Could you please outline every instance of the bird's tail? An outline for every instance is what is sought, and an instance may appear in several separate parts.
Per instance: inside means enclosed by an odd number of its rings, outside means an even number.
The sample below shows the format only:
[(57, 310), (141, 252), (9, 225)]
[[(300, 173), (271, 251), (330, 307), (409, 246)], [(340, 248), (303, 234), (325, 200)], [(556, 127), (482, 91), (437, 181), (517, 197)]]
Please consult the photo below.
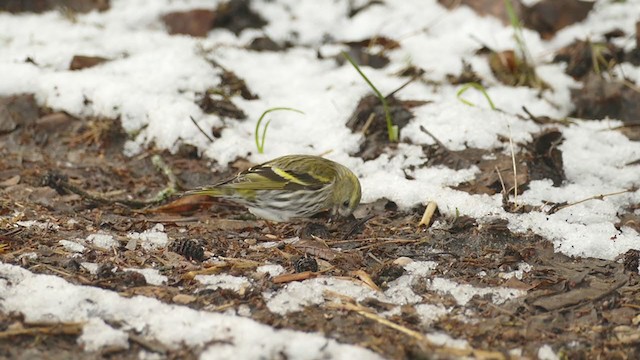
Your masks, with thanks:
[(225, 195), (225, 192), (218, 188), (198, 188), (200, 189), (196, 189), (190, 190), (185, 192), (184, 195), (205, 195), (213, 197), (216, 197)]

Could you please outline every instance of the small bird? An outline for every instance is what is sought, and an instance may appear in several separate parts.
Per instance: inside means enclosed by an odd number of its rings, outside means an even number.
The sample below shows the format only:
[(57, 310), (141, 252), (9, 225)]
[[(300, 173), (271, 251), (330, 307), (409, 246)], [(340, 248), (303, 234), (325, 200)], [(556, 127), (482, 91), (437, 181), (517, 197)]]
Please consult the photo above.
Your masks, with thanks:
[(187, 195), (205, 195), (227, 199), (247, 207), (250, 212), (258, 217), (277, 222), (288, 221), (295, 218), (307, 218), (324, 211), (330, 211), (333, 217), (350, 215), (359, 204), (361, 197), (361, 188), (359, 180), (353, 172), (346, 167), (333, 161), (318, 156), (304, 155), (286, 155), (250, 168), (230, 179), (217, 184), (186, 192)]

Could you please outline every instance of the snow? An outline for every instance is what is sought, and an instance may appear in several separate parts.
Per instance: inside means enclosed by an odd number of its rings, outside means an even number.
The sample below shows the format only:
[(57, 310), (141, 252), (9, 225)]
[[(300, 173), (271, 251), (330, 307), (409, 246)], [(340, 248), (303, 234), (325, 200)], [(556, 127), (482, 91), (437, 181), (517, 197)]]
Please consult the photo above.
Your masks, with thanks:
[(486, 295), (491, 295), (492, 301), (496, 304), (501, 304), (510, 299), (525, 295), (526, 291), (509, 288), (498, 287), (494, 288), (479, 288), (466, 284), (460, 284), (445, 278), (435, 278), (429, 283), (429, 288), (442, 293), (447, 293), (454, 297), (454, 298), (459, 305), (465, 305), (476, 295), (482, 297)]
[(195, 280), (205, 285), (207, 289), (215, 290), (218, 289), (226, 289), (238, 292), (244, 294), (247, 288), (251, 285), (249, 281), (246, 277), (238, 277), (225, 274), (220, 274), (218, 275), (199, 275), (195, 276)]
[(164, 225), (160, 224), (155, 224), (153, 228), (146, 230), (141, 233), (136, 232), (132, 232), (127, 235), (128, 239), (141, 240), (141, 245), (144, 250), (149, 250), (158, 249), (164, 247), (168, 244), (168, 237), (164, 230)]
[[(267, 292), (263, 294), (267, 302), (267, 306), (271, 312), (283, 315), (292, 312), (301, 311), (308, 306), (319, 305), (325, 302), (325, 294), (330, 293), (336, 293), (360, 301), (371, 298), (387, 303), (399, 306), (409, 304), (419, 304), (423, 298), (411, 289), (413, 284), (425, 282), (430, 290), (453, 296), (459, 305), (464, 305), (475, 295), (483, 296), (487, 294), (491, 295), (494, 303), (500, 304), (509, 299), (524, 295), (525, 291), (507, 288), (480, 288), (465, 284), (459, 284), (450, 280), (438, 277), (432, 279), (428, 278), (437, 263), (430, 261), (417, 261), (405, 265), (406, 274), (390, 282), (387, 290), (380, 292), (351, 280), (321, 277), (300, 282), (288, 283), (276, 292)], [(432, 321), (446, 310), (442, 308), (438, 308), (435, 315), (426, 312), (424, 307), (418, 314), (422, 317), (421, 321), (427, 323)]]
[(102, 348), (107, 346), (116, 348), (125, 349), (129, 348), (128, 335), (125, 331), (115, 329), (105, 323), (102, 319), (93, 317), (89, 319), (85, 324), (81, 335), (78, 339), (78, 343), (84, 346), (85, 351), (98, 351)]
[[(126, 346), (127, 332), (134, 332), (148, 339), (160, 342), (174, 349), (182, 345), (206, 347), (201, 359), (258, 359), (278, 354), (297, 359), (333, 358), (338, 359), (381, 359), (378, 355), (356, 346), (340, 344), (321, 335), (287, 330), (277, 330), (249, 319), (195, 310), (182, 306), (164, 304), (158, 300), (141, 296), (129, 298), (121, 297), (116, 293), (98, 288), (73, 285), (58, 277), (47, 275), (36, 275), (17, 266), (0, 264), (0, 291), (3, 295), (2, 302), (3, 312), (22, 312), (26, 322), (86, 322), (79, 340), (87, 350), (93, 351), (108, 345)], [(106, 324), (105, 320), (118, 325), (118, 330)]]
[(538, 355), (538, 359), (541, 360), (555, 360), (560, 359), (549, 345), (543, 345), (543, 346), (539, 348)]
[(92, 244), (100, 248), (105, 249), (109, 249), (115, 247), (119, 245), (118, 241), (114, 239), (112, 235), (106, 234), (97, 233), (89, 235), (86, 239), (87, 242)]
[(168, 277), (160, 274), (157, 269), (142, 269), (128, 268), (124, 268), (123, 271), (129, 271), (136, 272), (142, 274), (145, 278), (147, 284), (152, 285), (159, 286), (167, 283)]
[(68, 251), (80, 253), (84, 251), (85, 247), (85, 246), (77, 242), (66, 240), (60, 240), (59, 243), (61, 245)]
[(256, 272), (261, 273), (267, 274), (272, 277), (279, 275), (285, 272), (285, 268), (280, 265), (270, 264), (266, 264), (268, 265), (263, 265), (256, 268)]
[[(212, 30), (205, 39), (168, 35), (159, 17), (172, 11), (214, 6), (207, 0), (112, 1), (109, 11), (74, 15), (74, 22), (56, 10), (42, 14), (0, 14), (0, 95), (35, 93), (39, 105), (80, 117), (119, 118), (132, 139), (125, 146), (127, 156), (140, 153), (150, 145), (175, 152), (181, 144), (193, 144), (220, 166), (243, 156), (256, 163), (289, 153), (322, 154), (351, 168), (361, 178), (364, 203), (385, 197), (406, 208), (434, 200), (444, 215), (466, 215), (479, 219), (505, 218), (513, 232), (533, 232), (554, 242), (555, 250), (570, 255), (612, 259), (632, 248), (640, 249), (640, 235), (630, 227), (616, 228), (619, 215), (628, 206), (640, 202), (640, 189), (580, 203), (548, 215), (546, 202), (577, 202), (591, 197), (639, 188), (640, 166), (624, 166), (640, 157), (640, 144), (611, 129), (622, 124), (614, 118), (591, 121), (572, 119), (573, 125), (561, 128), (564, 139), (561, 148), (567, 180), (559, 188), (544, 180), (531, 182), (517, 202), (540, 207), (540, 211), (519, 214), (505, 213), (500, 195), (473, 195), (450, 188), (477, 176), (477, 167), (457, 171), (441, 166), (406, 170), (426, 160), (421, 146), (434, 141), (418, 129), (423, 125), (450, 149), (501, 147), (500, 137), (511, 137), (516, 148), (547, 127), (519, 118), (524, 104), (533, 114), (564, 118), (573, 109), (569, 90), (581, 86), (563, 72), (563, 64), (541, 64), (535, 70), (554, 89), (540, 94), (538, 90), (500, 85), (483, 59), (475, 53), (480, 39), (496, 51), (513, 48), (512, 30), (491, 17), (480, 17), (464, 6), (448, 11), (432, 0), (391, 1), (375, 5), (348, 20), (348, 2), (328, 0), (305, 2), (292, 0), (254, 1), (251, 6), (269, 21), (265, 29), (244, 31), (237, 37), (223, 29)], [(107, 290), (73, 285), (53, 276), (35, 275), (14, 266), (0, 264), (1, 311), (20, 311), (28, 321), (86, 321), (80, 343), (91, 352), (110, 345), (125, 346), (126, 331), (135, 331), (170, 346), (208, 344), (202, 358), (253, 358), (283, 353), (290, 358), (378, 358), (372, 353), (354, 346), (341, 345), (320, 335), (268, 328), (251, 320), (165, 304), (142, 296), (127, 299)], [(456, 97), (458, 86), (413, 82), (397, 94), (402, 99), (428, 100), (429, 104), (413, 109), (414, 118), (400, 133), (403, 144), (370, 162), (348, 155), (358, 149), (363, 135), (351, 133), (344, 125), (358, 100), (371, 91), (351, 66), (338, 66), (332, 58), (318, 59), (317, 52), (331, 56), (343, 48), (325, 40), (348, 41), (385, 35), (400, 42), (400, 48), (387, 53), (392, 61), (386, 69), (362, 68), (383, 94), (391, 92), (404, 82), (393, 74), (410, 63), (426, 70), (428, 79), (441, 82), (449, 74), (459, 74), (464, 58), (489, 83), (488, 94), (502, 112), (491, 111), (480, 93), (470, 90), (463, 96), (477, 106), (463, 105)], [(437, 263), (407, 263), (407, 273), (394, 281), (381, 293), (353, 281), (321, 277), (288, 284), (263, 294), (269, 310), (282, 315), (324, 303), (327, 289), (359, 300), (371, 297), (396, 305), (415, 304), (424, 325), (447, 313), (447, 309), (419, 304), (422, 299), (410, 286), (424, 280), (429, 291), (451, 296), (462, 306), (474, 296), (489, 295), (496, 305), (525, 293), (518, 289), (480, 288), (429, 275)], [(577, 39), (597, 38), (604, 32), (618, 27), (631, 35), (640, 16), (638, 1), (598, 2), (586, 21), (565, 28), (548, 42), (526, 28), (523, 33), (535, 62), (548, 61), (555, 51)], [(193, 100), (200, 94), (219, 85), (219, 70), (207, 60), (215, 60), (244, 79), (251, 90), (261, 97), (256, 100), (232, 99), (248, 116), (248, 120), (223, 122), (217, 115), (204, 114)], [(273, 112), (264, 154), (258, 154), (252, 141), (255, 122), (264, 110), (277, 106), (295, 107), (305, 113)], [(250, 279), (220, 274), (195, 277), (203, 287), (242, 292), (251, 287)], [(261, 33), (277, 41), (293, 40), (303, 46), (276, 53), (247, 51), (241, 47)], [(105, 250), (121, 245), (111, 234), (95, 233), (85, 239), (59, 241), (66, 251), (81, 252), (89, 244)], [(151, 229), (126, 235), (147, 251), (165, 248), (169, 240), (161, 223)], [(112, 61), (79, 71), (67, 70), (73, 55), (102, 56)], [(189, 121), (190, 115), (205, 129), (225, 125), (220, 138), (210, 144)], [(57, 230), (55, 223), (29, 219), (15, 222), (16, 226)], [(168, 279), (149, 269), (124, 269), (143, 273), (149, 284), (164, 284)], [(280, 265), (264, 265), (256, 271), (274, 276), (285, 272)], [(631, 80), (640, 80), (640, 68), (625, 64), (621, 69)], [(540, 358), (557, 358), (548, 345), (538, 352)], [(519, 276), (530, 269), (525, 264), (506, 276)], [(95, 273), (98, 264), (82, 263), (84, 267)], [(415, 179), (408, 181), (405, 170)]]
[(59, 228), (59, 226), (55, 224), (53, 224), (47, 221), (48, 222), (42, 222), (34, 220), (30, 220), (28, 221), (18, 221), (17, 220), (16, 225), (28, 228), (32, 227), (36, 227), (44, 230), (51, 229), (55, 230)]

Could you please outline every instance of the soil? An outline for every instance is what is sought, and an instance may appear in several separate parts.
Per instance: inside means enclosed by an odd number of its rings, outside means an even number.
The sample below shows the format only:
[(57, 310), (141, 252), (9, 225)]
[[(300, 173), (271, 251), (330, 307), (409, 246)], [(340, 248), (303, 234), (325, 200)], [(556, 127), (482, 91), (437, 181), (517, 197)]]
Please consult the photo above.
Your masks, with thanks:
[[(322, 218), (306, 222), (276, 224), (250, 218), (245, 209), (230, 203), (193, 201), (182, 207), (149, 207), (138, 209), (123, 204), (119, 199), (151, 198), (166, 186), (166, 179), (152, 164), (151, 157), (158, 154), (177, 177), (179, 186), (186, 188), (218, 181), (233, 173), (212, 173), (209, 162), (187, 151), (174, 155), (154, 149), (134, 158), (124, 157), (121, 150), (125, 135), (115, 120), (74, 118), (38, 108), (36, 121), (19, 120), (25, 124), (0, 137), (2, 156), (0, 204), (3, 252), (0, 256), (1, 262), (19, 265), (33, 272), (61, 276), (73, 283), (104, 288), (126, 295), (143, 294), (171, 304), (179, 293), (192, 296), (189, 306), (196, 309), (250, 306), (252, 318), (275, 327), (320, 332), (339, 341), (365, 346), (389, 358), (454, 357), (459, 355), (407, 335), (353, 311), (314, 306), (283, 317), (268, 311), (261, 292), (286, 285), (265, 277), (244, 294), (228, 291), (203, 291), (190, 274), (212, 266), (206, 261), (213, 256), (229, 259), (228, 266), (215, 271), (255, 278), (255, 268), (262, 263), (282, 264), (291, 274), (315, 267), (307, 259), (316, 259), (332, 265), (322, 276), (353, 277), (356, 270), (365, 271), (381, 289), (405, 271), (393, 261), (404, 256), (417, 260), (436, 260), (439, 264), (432, 275), (479, 287), (507, 286), (527, 290), (527, 296), (495, 306), (490, 299), (477, 297), (464, 306), (458, 306), (450, 296), (435, 295), (418, 287), (412, 290), (426, 298), (424, 302), (452, 307), (451, 313), (428, 327), (422, 327), (412, 306), (406, 306), (390, 321), (418, 332), (444, 332), (455, 338), (468, 340), (474, 349), (505, 355), (509, 349), (520, 348), (527, 357), (535, 357), (538, 348), (546, 343), (570, 357), (640, 357), (631, 329), (637, 323), (640, 294), (640, 277), (631, 265), (627, 271), (623, 263), (587, 258), (572, 258), (554, 253), (551, 242), (531, 234), (512, 234), (501, 221), (479, 225), (475, 219), (435, 217), (446, 225), (436, 230), (417, 227), (423, 208), (400, 212), (393, 203), (383, 199), (375, 203), (362, 205), (358, 212), (367, 214), (368, 222), (347, 219), (332, 223)], [(74, 340), (80, 333), (51, 332), (12, 336), (25, 352), (16, 350), (15, 343), (0, 345), (0, 353), (10, 358), (55, 352), (64, 358), (83, 358), (87, 356)], [(127, 249), (126, 233), (145, 231), (161, 222), (172, 243), (164, 250)], [(90, 246), (77, 258), (59, 245), (59, 240), (84, 238), (99, 231), (124, 240), (117, 249), (107, 250)], [(170, 278), (167, 286), (149, 286), (144, 278), (118, 269), (141, 266), (154, 268)], [(91, 193), (91, 198), (46, 186), (52, 175)], [(285, 245), (257, 251), (252, 245), (266, 241), (281, 241), (298, 235), (306, 242), (304, 246)], [(523, 260), (534, 267), (519, 280), (503, 280), (498, 273), (514, 270)], [(4, 314), (0, 321), (0, 328), (32, 327), (17, 316)], [(68, 125), (58, 133), (47, 131), (45, 118), (62, 117)], [(105, 350), (111, 357), (134, 358), (141, 345), (133, 341), (130, 351)], [(22, 218), (48, 223), (49, 227), (13, 227)], [(178, 351), (161, 350), (170, 357), (197, 356), (197, 351), (185, 348)], [(101, 269), (94, 276), (78, 264), (85, 261), (97, 263)], [(32, 252), (39, 255), (34, 261), (20, 255)], [(384, 308), (384, 304), (366, 304), (367, 308)], [(473, 321), (460, 322), (463, 314)]]

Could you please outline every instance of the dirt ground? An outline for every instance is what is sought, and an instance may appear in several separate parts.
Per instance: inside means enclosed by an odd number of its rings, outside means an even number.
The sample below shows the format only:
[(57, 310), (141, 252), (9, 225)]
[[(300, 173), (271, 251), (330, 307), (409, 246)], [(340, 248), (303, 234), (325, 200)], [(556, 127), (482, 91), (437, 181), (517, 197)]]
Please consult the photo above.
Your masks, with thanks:
[[(73, 283), (106, 288), (127, 296), (142, 294), (171, 304), (179, 293), (190, 295), (190, 308), (222, 310), (248, 304), (254, 319), (274, 327), (321, 332), (339, 341), (365, 346), (389, 358), (454, 358), (460, 355), (450, 348), (441, 348), (362, 315), (357, 311), (313, 306), (284, 317), (270, 313), (261, 292), (297, 279), (285, 279), (281, 284), (264, 277), (257, 287), (241, 295), (232, 291), (202, 291), (193, 277), (198, 272), (253, 276), (257, 266), (269, 262), (283, 265), (290, 273), (308, 279), (309, 257), (331, 264), (322, 276), (357, 277), (353, 271), (364, 271), (380, 289), (405, 271), (393, 261), (401, 257), (439, 262), (433, 275), (476, 286), (506, 286), (527, 290), (527, 296), (495, 306), (490, 299), (477, 297), (464, 306), (458, 306), (450, 296), (433, 295), (418, 287), (413, 290), (428, 302), (454, 308), (450, 315), (423, 329), (412, 305), (389, 320), (405, 328), (421, 332), (442, 331), (457, 339), (466, 339), (481, 355), (506, 356), (508, 349), (521, 348), (525, 357), (535, 357), (538, 347), (547, 343), (569, 358), (632, 358), (640, 356), (638, 342), (640, 279), (637, 271), (638, 253), (631, 252), (619, 262), (585, 258), (570, 258), (553, 252), (553, 244), (537, 236), (512, 234), (502, 221), (478, 225), (474, 219), (435, 217), (448, 225), (435, 230), (417, 226), (423, 207), (401, 212), (392, 202), (384, 200), (362, 205), (358, 212), (367, 214), (368, 221), (345, 220), (331, 224), (321, 217), (309, 223), (273, 224), (251, 218), (241, 206), (198, 199), (169, 207), (168, 212), (157, 212), (157, 205), (137, 208), (120, 203), (118, 199), (150, 199), (167, 186), (167, 179), (151, 162), (157, 154), (176, 175), (180, 187), (188, 188), (216, 181), (232, 174), (211, 172), (209, 161), (197, 157), (196, 151), (187, 148), (175, 155), (153, 150), (131, 159), (122, 155), (123, 135), (116, 120), (75, 119), (60, 113), (47, 114), (47, 109), (38, 109), (38, 121), (0, 137), (2, 191), (0, 195), (2, 262), (21, 266), (33, 272), (61, 276)], [(73, 328), (10, 336), (11, 342), (0, 342), (0, 356), (57, 353), (62, 358), (86, 357), (74, 340), (81, 330)], [(139, 247), (129, 251), (126, 233), (146, 230), (161, 222), (172, 242), (167, 249), (147, 252)], [(90, 247), (76, 258), (59, 245), (59, 240), (84, 238), (99, 231), (123, 240), (120, 247), (112, 250)], [(169, 350), (133, 340), (131, 350), (107, 354), (116, 358), (133, 358), (140, 347), (178, 358), (199, 353), (197, 349)], [(147, 286), (144, 277), (115, 269), (153, 267), (169, 278), (167, 286)], [(522, 260), (534, 266), (521, 280), (499, 278), (498, 273), (512, 270)], [(257, 250), (251, 246), (264, 241), (279, 241), (299, 235), (304, 243)], [(7, 330), (23, 322), (18, 315), (5, 314), (0, 319), (0, 329)], [(28, 219), (50, 224), (46, 227), (16, 227), (15, 222)], [(213, 256), (227, 259), (227, 266), (215, 267), (201, 260)], [(101, 265), (94, 276), (78, 264), (87, 261)], [(460, 315), (474, 313), (473, 322), (460, 322)], [(19, 255), (31, 252), (39, 255), (35, 261)], [(389, 305), (374, 303), (359, 305), (376, 309)], [(69, 188), (87, 190), (91, 195), (73, 193)], [(52, 129), (46, 122), (55, 116), (57, 123)], [(28, 329), (36, 324), (21, 324)]]
[[(125, 296), (142, 295), (215, 312), (247, 305), (253, 319), (274, 327), (321, 333), (340, 342), (360, 345), (391, 359), (457, 358), (464, 355), (481, 358), (519, 358), (508, 350), (522, 348), (522, 357), (536, 358), (539, 347), (548, 343), (563, 359), (640, 359), (640, 276), (638, 272), (639, 251), (630, 251), (616, 261), (568, 257), (554, 252), (552, 242), (533, 234), (511, 234), (504, 221), (435, 215), (434, 219), (444, 224), (436, 229), (418, 225), (425, 207), (403, 210), (385, 199), (361, 205), (356, 218), (331, 223), (321, 217), (310, 222), (275, 224), (252, 218), (240, 205), (200, 198), (179, 199), (179, 191), (222, 180), (251, 165), (244, 159), (237, 159), (223, 172), (189, 145), (174, 154), (152, 148), (130, 159), (122, 154), (123, 145), (130, 135), (123, 132), (118, 119), (78, 118), (51, 109), (39, 107), (31, 93), (0, 98), (0, 260), (39, 273), (60, 276), (73, 283), (109, 289)], [(428, 303), (446, 305), (452, 312), (425, 328), (412, 305), (403, 306), (401, 313), (384, 321), (368, 314), (391, 306), (381, 302), (346, 303), (341, 307), (311, 306), (283, 317), (268, 311), (262, 292), (315, 276), (356, 278), (384, 290), (388, 283), (405, 273), (397, 260), (405, 257), (439, 262), (433, 275), (478, 287), (506, 286), (526, 291), (526, 295), (497, 306), (490, 299), (477, 296), (462, 307), (450, 296), (431, 293), (417, 283), (412, 290)], [(514, 177), (510, 157), (502, 155), (502, 149), (451, 152), (441, 144), (423, 147), (429, 160), (421, 166), (445, 165), (458, 169), (474, 165), (486, 170), (474, 181), (461, 185), (458, 189), (475, 193), (500, 194), (518, 184), (522, 190), (530, 180), (548, 178), (559, 184), (563, 181), (562, 156), (556, 145), (561, 142), (563, 121), (531, 115), (531, 121), (558, 126), (539, 135), (518, 154), (518, 177)], [(0, 358), (136, 358), (140, 348), (177, 359), (195, 358), (202, 349), (186, 348), (172, 350), (130, 334), (130, 350), (106, 349), (101, 353), (89, 355), (75, 342), (82, 328), (73, 324), (26, 324), (19, 314), (0, 314)], [(573, 65), (567, 70), (589, 86), (575, 94), (577, 117), (633, 117), (638, 108), (620, 108), (619, 103), (639, 104), (637, 92), (592, 73), (592, 57), (580, 41), (557, 58)], [(347, 125), (355, 132), (367, 126), (369, 135), (356, 155), (370, 160), (389, 149), (384, 121), (365, 125), (371, 114), (383, 119), (381, 106), (374, 96), (362, 98)], [(255, 268), (268, 262), (283, 265), (289, 273), (276, 278), (262, 277), (251, 290), (241, 293), (226, 290), (204, 291), (193, 278), (197, 274), (225, 273), (256, 278)], [(59, 240), (82, 239), (99, 231), (120, 240), (120, 247), (108, 250), (90, 246), (76, 258), (59, 244)], [(131, 245), (126, 235), (131, 232), (144, 232), (160, 222), (171, 241), (167, 248), (149, 251)], [(240, 121), (245, 115), (226, 97), (217, 99), (204, 94), (199, 105), (207, 111)], [(468, 341), (473, 349), (464, 351), (435, 344), (420, 334), (438, 332)], [(395, 100), (392, 96), (388, 99), (400, 128), (411, 119), (411, 109), (425, 102)], [(255, 96), (236, 73), (223, 72), (223, 93)], [(149, 286), (142, 275), (120, 270), (139, 267), (154, 268), (170, 278), (166, 286)], [(521, 279), (504, 280), (498, 273), (512, 271), (522, 261), (533, 266)], [(609, 61), (634, 61), (634, 54), (611, 48), (607, 54)], [(479, 80), (471, 69), (450, 79), (452, 84)], [(384, 65), (383, 53), (360, 57), (360, 63)], [(255, 46), (277, 52), (290, 45), (263, 41)], [(597, 101), (602, 89), (618, 88), (617, 98)], [(421, 69), (408, 69), (401, 75), (414, 82), (422, 78)], [(533, 211), (511, 203), (505, 195), (505, 209), (516, 212)], [(82, 261), (100, 264), (96, 275), (79, 265)], [(351, 42), (353, 54), (359, 56), (370, 47)], [(36, 220), (49, 226), (15, 226), (21, 220)], [(90, 66), (100, 59), (79, 59), (76, 67)], [(282, 245), (257, 250), (254, 245), (269, 241)], [(632, 127), (619, 130), (633, 138), (637, 137)], [(293, 245), (283, 241), (297, 235), (302, 241)], [(203, 129), (214, 139), (221, 129)], [(224, 265), (212, 265), (208, 258), (224, 259)], [(377, 39), (389, 47), (395, 46), (391, 39)], [(32, 252), (38, 255), (36, 259), (20, 256)], [(164, 19), (171, 29), (171, 16)], [(496, 64), (496, 74), (505, 70)], [(505, 169), (501, 175), (492, 169)], [(27, 331), (12, 332), (17, 327)]]

